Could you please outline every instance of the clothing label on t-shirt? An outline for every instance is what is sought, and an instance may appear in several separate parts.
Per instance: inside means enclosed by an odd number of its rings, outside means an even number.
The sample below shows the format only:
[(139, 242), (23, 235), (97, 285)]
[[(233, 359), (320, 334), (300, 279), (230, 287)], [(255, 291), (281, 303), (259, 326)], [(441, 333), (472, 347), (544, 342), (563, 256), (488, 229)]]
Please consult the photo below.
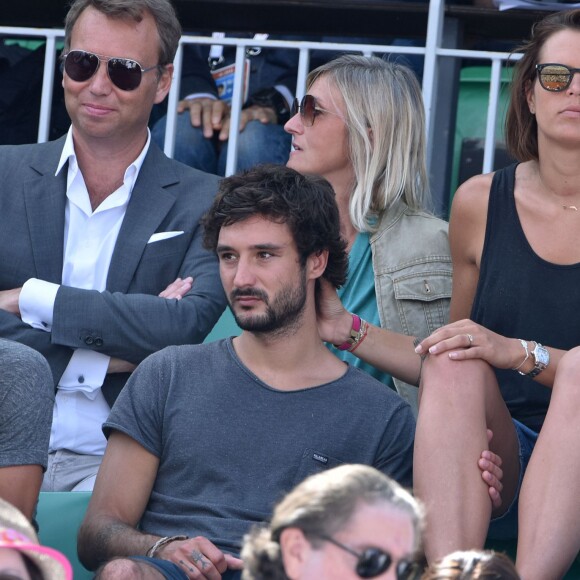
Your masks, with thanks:
[[(228, 103), (231, 103), (233, 96), (235, 69), (235, 63), (210, 71), (217, 87), (218, 95), (219, 99)], [(242, 103), (246, 102), (248, 97), (249, 83), (250, 63), (250, 59), (245, 59), (244, 66), (243, 93)]]
[(312, 457), (314, 460), (326, 465), (327, 463), (328, 465), (328, 457), (325, 456), (319, 453), (314, 452), (312, 456)]

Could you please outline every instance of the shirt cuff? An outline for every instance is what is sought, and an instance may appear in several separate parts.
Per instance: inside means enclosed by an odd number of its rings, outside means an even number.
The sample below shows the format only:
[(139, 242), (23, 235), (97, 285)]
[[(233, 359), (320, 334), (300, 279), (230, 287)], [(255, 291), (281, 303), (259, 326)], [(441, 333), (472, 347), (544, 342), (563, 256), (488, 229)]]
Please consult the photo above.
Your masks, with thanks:
[(68, 391), (81, 391), (91, 398), (91, 394), (102, 386), (106, 376), (110, 358), (109, 356), (86, 349), (77, 349), (73, 354), (59, 382), (59, 388)]
[(25, 282), (22, 288), (19, 299), (19, 307), (22, 321), (28, 324), (34, 328), (50, 332), (52, 327), (54, 306), (56, 295), (60, 287), (60, 285), (33, 278)]

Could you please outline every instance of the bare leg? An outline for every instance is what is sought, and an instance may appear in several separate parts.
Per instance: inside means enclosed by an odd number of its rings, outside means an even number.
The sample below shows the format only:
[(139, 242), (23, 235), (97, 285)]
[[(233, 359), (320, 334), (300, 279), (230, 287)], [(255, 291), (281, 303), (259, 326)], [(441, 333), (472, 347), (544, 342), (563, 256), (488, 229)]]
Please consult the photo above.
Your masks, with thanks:
[(477, 464), (481, 451), (488, 446), (486, 432), (487, 427), (493, 430), (492, 451), (502, 456), (504, 472), (503, 509), (507, 508), (515, 495), (519, 473), (518, 442), (511, 418), (499, 391), (494, 373), (488, 364), (479, 360), (451, 361), (446, 354), (428, 356), (424, 363), (415, 445), (414, 468), (414, 485), (416, 494), (426, 504), (427, 518), (425, 544), (427, 559), (433, 561), (455, 550), (482, 548), (487, 534), (492, 508), (486, 485), (482, 480)]
[(37, 465), (20, 465), (0, 468), (0, 497), (5, 500), (11, 503), (21, 511), (28, 519), (32, 519), (35, 507), (37, 502), (43, 475), (41, 466)]
[(580, 348), (576, 348), (564, 356), (560, 361), (556, 375), (549, 409), (523, 481), (519, 507), (519, 531), (517, 561), (517, 568), (525, 580), (562, 578), (580, 550), (580, 494), (577, 487), (580, 480), (580, 367)]
[(120, 558), (111, 561), (103, 565), (96, 573), (95, 578), (98, 580), (123, 580), (127, 579), (140, 580), (159, 580), (164, 578), (164, 575), (150, 565), (142, 561)]

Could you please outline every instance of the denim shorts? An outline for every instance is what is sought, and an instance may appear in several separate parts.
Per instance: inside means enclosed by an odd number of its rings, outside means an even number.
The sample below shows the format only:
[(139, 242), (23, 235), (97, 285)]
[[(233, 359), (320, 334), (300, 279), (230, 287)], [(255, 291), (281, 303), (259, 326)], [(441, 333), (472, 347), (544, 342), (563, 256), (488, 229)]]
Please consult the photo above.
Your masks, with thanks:
[(143, 556), (134, 556), (129, 559), (143, 562), (153, 567), (168, 580), (188, 580), (188, 578), (184, 571), (171, 561)]
[(491, 520), (488, 535), (488, 539), (497, 540), (509, 540), (517, 538), (518, 528), (518, 507), (520, 491), (523, 478), (538, 437), (537, 433), (517, 420), (512, 419), (518, 439), (520, 467), (519, 479), (517, 489), (514, 497), (507, 511), (503, 514)]

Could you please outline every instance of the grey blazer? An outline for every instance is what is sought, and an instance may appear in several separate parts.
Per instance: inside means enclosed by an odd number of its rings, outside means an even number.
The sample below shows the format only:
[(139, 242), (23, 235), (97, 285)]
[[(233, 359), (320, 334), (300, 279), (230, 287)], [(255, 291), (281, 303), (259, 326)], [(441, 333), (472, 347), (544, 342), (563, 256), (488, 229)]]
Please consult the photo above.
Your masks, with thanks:
[[(218, 177), (195, 170), (170, 159), (152, 142), (136, 182), (114, 250), (104, 292), (61, 286), (56, 297), (51, 333), (32, 328), (10, 313), (0, 309), (0, 336), (30, 345), (46, 357), (51, 367), (56, 386), (75, 348), (89, 349), (136, 363), (167, 345), (201, 342), (216, 322), (225, 306), (225, 298), (220, 280), (216, 256), (202, 248), (202, 229), (198, 221), (209, 207), (217, 190)], [(64, 137), (57, 141), (43, 144), (0, 147), (0, 290), (16, 288), (32, 277), (60, 284), (62, 276), (67, 173), (64, 168), (55, 178), (55, 173), (64, 143)], [(180, 301), (159, 298), (158, 294), (176, 277), (194, 277), (193, 289)], [(107, 401), (112, 404), (129, 375), (121, 373), (108, 376), (102, 389)], [(167, 231), (184, 231), (182, 235), (147, 244), (152, 234)]]

